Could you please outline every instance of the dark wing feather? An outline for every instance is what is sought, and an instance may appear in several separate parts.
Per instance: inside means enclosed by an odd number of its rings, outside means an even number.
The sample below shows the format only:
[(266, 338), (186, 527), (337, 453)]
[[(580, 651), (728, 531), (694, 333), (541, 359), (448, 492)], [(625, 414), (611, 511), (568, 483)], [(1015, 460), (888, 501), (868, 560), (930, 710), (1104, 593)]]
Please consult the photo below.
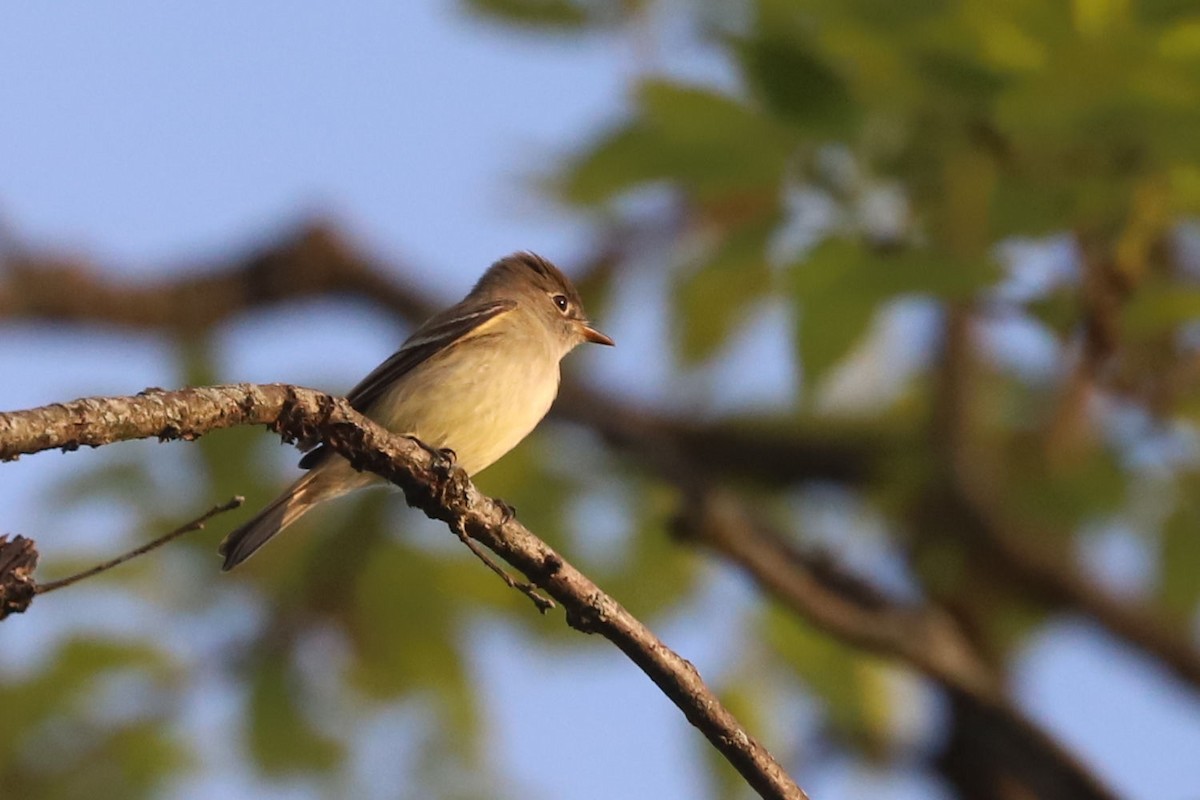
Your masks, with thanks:
[[(465, 310), (461, 304), (450, 308), (431, 318), (409, 337), (399, 350), (378, 366), (353, 388), (346, 397), (355, 410), (365, 414), (370, 407), (395, 381), (436, 354), (455, 345), (482, 325), (500, 315), (514, 309), (517, 304), (511, 300), (496, 300)], [(323, 445), (303, 456), (299, 466), (305, 469), (314, 468), (323, 458), (327, 448)]]

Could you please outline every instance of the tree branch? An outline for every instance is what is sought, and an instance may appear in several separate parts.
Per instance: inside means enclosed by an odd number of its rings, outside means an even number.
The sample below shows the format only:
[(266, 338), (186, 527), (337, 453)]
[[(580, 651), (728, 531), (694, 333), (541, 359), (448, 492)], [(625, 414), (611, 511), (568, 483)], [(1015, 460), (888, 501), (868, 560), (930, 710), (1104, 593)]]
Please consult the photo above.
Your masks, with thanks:
[[(411, 321), (422, 321), (437, 310), (431, 298), (401, 278), (403, 268), (386, 268), (353, 249), (333, 227), (315, 221), (244, 254), (211, 262), (198, 272), (170, 280), (132, 283), (115, 281), (84, 259), (29, 253), (11, 254), (0, 260), (0, 319), (33, 320), (122, 326), (133, 329), (190, 332), (207, 329), (246, 311), (309, 297), (336, 295), (351, 297)], [(889, 430), (858, 427), (832, 430), (828, 424), (783, 434), (775, 428), (756, 431), (731, 426), (687, 423), (669, 415), (632, 407), (616, 398), (585, 389), (568, 381), (562, 388), (551, 415), (593, 428), (615, 443), (642, 429), (653, 429), (658, 436), (669, 436), (677, 448), (719, 473), (777, 486), (815, 479), (861, 485), (876, 477), (888, 459), (911, 444)], [(584, 273), (606, 272), (613, 257), (610, 247), (602, 247)]]
[(952, 524), (960, 539), (976, 550), (992, 569), (1007, 579), (1020, 594), (1088, 616), (1116, 636), (1153, 655), (1194, 690), (1200, 689), (1200, 653), (1184, 630), (1166, 623), (1153, 609), (1133, 599), (1117, 599), (1090, 578), (1061, 551), (1046, 543), (1071, 541), (1069, 536), (1035, 521), (1014, 518), (1004, 504), (1000, 477), (1002, 470), (992, 461), (988, 447), (978, 444), (970, 411), (979, 406), (971, 394), (974, 386), (971, 320), (962, 309), (950, 315), (935, 413), (937, 428), (931, 437), (931, 446), (939, 449), (942, 465), (941, 486), (935, 488), (927, 503)]
[(714, 488), (688, 498), (675, 529), (677, 535), (722, 555), (745, 570), (763, 590), (807, 621), (847, 644), (906, 663), (945, 687), (993, 702), (1001, 696), (1000, 680), (981, 658), (950, 616), (931, 606), (907, 606), (890, 599), (868, 582), (843, 570), (821, 554), (803, 552), (788, 543), (733, 496)]
[[(948, 611), (931, 603), (905, 604), (889, 598), (869, 582), (844, 570), (823, 554), (799, 550), (747, 503), (718, 485), (708, 460), (696, 459), (681, 439), (649, 418), (620, 409), (607, 415), (596, 413), (595, 423), (611, 444), (635, 456), (638, 464), (651, 470), (680, 491), (680, 512), (674, 522), (674, 533), (683, 540), (709, 549), (742, 568), (764, 592), (813, 626), (849, 644), (907, 665), (939, 684), (954, 701), (954, 707), (976, 720), (988, 720), (992, 737), (1005, 745), (983, 757), (990, 774), (1005, 777), (1015, 797), (1024, 789), (1038, 796), (1071, 798), (1071, 800), (1111, 800), (1113, 795), (1085, 766), (1024, 714), (1005, 693), (1003, 680)], [(1042, 788), (1056, 790), (1050, 794), (1038, 794)]]
[[(715, 489), (693, 492), (676, 524), (677, 533), (720, 554), (744, 569), (765, 593), (814, 626), (847, 643), (909, 665), (944, 688), (962, 717), (984, 724), (955, 727), (959, 734), (968, 738), (958, 744), (977, 768), (986, 771), (998, 797), (1053, 797), (1062, 800), (1114, 800), (1115, 796), (1089, 769), (1018, 709), (1006, 694), (1000, 676), (984, 661), (950, 614), (932, 604), (903, 604), (891, 599), (859, 577), (842, 570), (820, 554), (801, 552), (733, 496)], [(950, 755), (942, 758), (946, 769), (958, 769), (962, 764)]]
[(250, 252), (170, 280), (129, 283), (111, 280), (84, 259), (26, 253), (0, 254), (0, 317), (111, 325), (137, 329), (191, 331), (212, 327), (246, 310), (309, 297), (341, 294), (366, 299), (408, 318), (424, 318), (432, 311), (429, 299), (350, 247), (330, 226), (313, 223)]
[(636, 663), (764, 798), (807, 798), (777, 762), (725, 709), (691, 664), (672, 651), (635, 617), (515, 519), (505, 505), (481, 494), (460, 469), (446, 470), (444, 462), (410, 437), (394, 436), (357, 413), (343, 400), (310, 390), (289, 386), (240, 384), (175, 391), (149, 390), (135, 397), (91, 398), (24, 411), (0, 413), (0, 461), (12, 460), (21, 455), (57, 448), (67, 450), (138, 438), (193, 439), (211, 430), (245, 424), (265, 424), (291, 441), (326, 443), (360, 469), (374, 472), (402, 488), (410, 504), (466, 533), (510, 563), (565, 607), (569, 624), (583, 631), (601, 633)]

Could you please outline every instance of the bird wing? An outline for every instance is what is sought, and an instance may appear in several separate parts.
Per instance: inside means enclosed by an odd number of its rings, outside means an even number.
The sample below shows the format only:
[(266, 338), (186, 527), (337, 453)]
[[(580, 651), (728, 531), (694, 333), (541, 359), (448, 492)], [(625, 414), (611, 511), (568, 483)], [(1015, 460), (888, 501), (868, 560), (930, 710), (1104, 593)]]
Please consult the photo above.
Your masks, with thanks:
[[(452, 307), (431, 318), (409, 337), (399, 350), (378, 366), (353, 388), (346, 397), (354, 409), (363, 413), (397, 380), (435, 355), (454, 346), (479, 333), (487, 323), (516, 308), (517, 304), (514, 300), (498, 300), (465, 308), (460, 304)], [(308, 470), (321, 462), (328, 448), (323, 445), (303, 456), (299, 466)]]

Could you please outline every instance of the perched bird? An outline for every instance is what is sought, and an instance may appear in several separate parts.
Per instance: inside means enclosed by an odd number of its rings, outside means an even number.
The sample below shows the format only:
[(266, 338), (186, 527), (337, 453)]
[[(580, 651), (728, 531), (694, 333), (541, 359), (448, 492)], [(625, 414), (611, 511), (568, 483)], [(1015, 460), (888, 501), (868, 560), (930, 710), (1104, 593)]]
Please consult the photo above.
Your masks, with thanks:
[[(414, 436), (431, 448), (453, 450), (457, 464), (471, 476), (488, 467), (523, 440), (547, 413), (557, 393), (560, 379), (559, 361), (583, 341), (612, 345), (612, 339), (590, 326), (577, 291), (566, 276), (548, 260), (524, 251), (496, 262), (482, 276), (464, 300), (429, 319), (404, 342), (401, 348), (360, 382), (346, 397), (354, 408), (391, 431)], [(225, 571), (239, 565), (276, 534), (319, 503), (382, 481), (377, 475), (358, 471), (326, 446), (307, 453), (299, 465), (310, 470), (250, 521), (230, 533), (219, 547)]]

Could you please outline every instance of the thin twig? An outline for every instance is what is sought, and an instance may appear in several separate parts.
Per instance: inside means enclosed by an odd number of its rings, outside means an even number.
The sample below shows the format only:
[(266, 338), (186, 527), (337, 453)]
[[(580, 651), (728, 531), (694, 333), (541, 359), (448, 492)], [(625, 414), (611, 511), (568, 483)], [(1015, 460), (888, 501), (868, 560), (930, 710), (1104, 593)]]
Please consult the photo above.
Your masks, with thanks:
[(430, 454), (410, 440), (392, 434), (352, 409), (346, 401), (296, 386), (242, 384), (147, 393), (135, 397), (91, 398), (19, 412), (0, 412), (0, 461), (50, 449), (74, 449), (139, 438), (193, 439), (212, 430), (250, 424), (266, 424), (290, 441), (322, 441), (357, 468), (378, 474), (402, 488), (409, 503), (437, 520), (462, 526), (468, 536), (517, 569), (568, 610), (568, 620), (584, 620), (589, 631), (600, 634), (617, 646), (655, 683), (760, 795), (769, 800), (805, 800), (807, 796), (769, 751), (746, 730), (705, 683), (693, 665), (673, 651), (631, 613), (513, 517), (511, 509), (481, 494), (459, 469), (449, 476)]
[(461, 541), (487, 566), (500, 577), (510, 587), (525, 594), (543, 614), (556, 607), (556, 603), (551, 599), (539, 593), (533, 584), (516, 580), (487, 554), (466, 532), (460, 521), (455, 521), (451, 527)]
[(95, 566), (62, 579), (37, 585), (36, 594), (44, 594), (70, 585), (108, 570), (151, 551), (186, 533), (204, 528), (207, 521), (218, 514), (238, 508), (244, 503), (244, 496), (235, 496), (223, 504), (212, 508), (199, 517), (174, 530), (124, 554)]

